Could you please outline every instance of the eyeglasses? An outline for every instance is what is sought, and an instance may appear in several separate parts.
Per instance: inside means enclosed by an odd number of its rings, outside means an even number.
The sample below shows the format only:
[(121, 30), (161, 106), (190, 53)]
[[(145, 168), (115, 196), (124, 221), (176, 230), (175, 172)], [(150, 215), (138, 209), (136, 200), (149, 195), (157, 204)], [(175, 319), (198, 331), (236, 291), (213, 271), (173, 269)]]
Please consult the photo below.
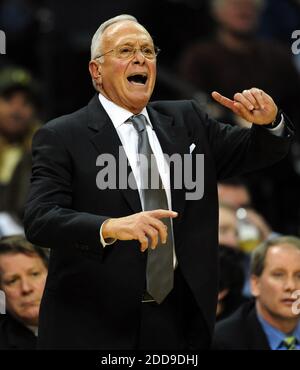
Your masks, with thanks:
[(122, 45), (110, 50), (107, 52), (95, 57), (95, 59), (101, 58), (109, 53), (113, 52), (115, 57), (119, 58), (120, 59), (129, 59), (133, 57), (136, 53), (137, 51), (141, 52), (146, 59), (148, 59), (152, 60), (156, 58), (160, 51), (159, 47), (153, 46), (155, 47), (146, 46), (139, 48), (135, 48), (132, 46), (126, 45)]

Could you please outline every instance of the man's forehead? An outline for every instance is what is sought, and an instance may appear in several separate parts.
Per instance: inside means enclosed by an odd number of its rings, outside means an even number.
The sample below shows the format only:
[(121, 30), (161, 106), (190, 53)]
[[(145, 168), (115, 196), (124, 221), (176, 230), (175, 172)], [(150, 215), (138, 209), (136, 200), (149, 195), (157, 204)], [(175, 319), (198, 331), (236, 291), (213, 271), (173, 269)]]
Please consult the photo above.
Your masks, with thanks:
[(295, 247), (295, 246), (288, 244), (281, 244), (270, 247), (267, 252), (265, 261), (266, 265), (272, 268), (280, 265), (280, 266), (288, 268), (289, 266), (286, 264), (290, 262), (294, 265), (299, 265), (299, 271), (300, 269), (300, 250)]
[(8, 254), (4, 254), (0, 255), (0, 270), (5, 271), (3, 272), (17, 271), (19, 270), (31, 268), (36, 266), (42, 262), (41, 258), (38, 255), (34, 254), (26, 255), (28, 254), (18, 253), (6, 253)]
[(117, 41), (121, 40), (125, 42), (128, 42), (137, 38), (142, 39), (148, 42), (153, 43), (152, 38), (146, 29), (141, 25), (135, 22), (131, 21), (120, 21), (110, 26), (104, 31), (102, 41), (108, 43), (114, 43)]

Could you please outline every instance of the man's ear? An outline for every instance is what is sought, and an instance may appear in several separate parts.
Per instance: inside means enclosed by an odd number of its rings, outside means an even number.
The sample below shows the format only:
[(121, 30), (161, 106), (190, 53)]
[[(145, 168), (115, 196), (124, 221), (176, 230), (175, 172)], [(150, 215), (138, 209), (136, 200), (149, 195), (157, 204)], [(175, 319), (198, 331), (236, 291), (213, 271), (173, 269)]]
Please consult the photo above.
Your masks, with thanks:
[(250, 283), (251, 291), (252, 295), (257, 298), (260, 294), (260, 279), (259, 277), (255, 275), (251, 275), (250, 279)]
[(102, 83), (101, 66), (101, 64), (96, 62), (95, 60), (91, 60), (89, 63), (89, 69), (92, 79), (97, 82), (97, 85), (101, 85)]

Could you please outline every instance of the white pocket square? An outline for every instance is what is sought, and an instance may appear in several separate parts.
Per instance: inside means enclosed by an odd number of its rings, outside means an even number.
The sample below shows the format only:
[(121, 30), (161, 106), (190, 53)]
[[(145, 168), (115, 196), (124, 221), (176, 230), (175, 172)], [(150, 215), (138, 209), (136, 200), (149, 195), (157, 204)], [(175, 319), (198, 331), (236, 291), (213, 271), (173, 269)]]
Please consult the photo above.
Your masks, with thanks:
[(190, 154), (191, 154), (196, 146), (194, 143), (192, 143), (189, 148), (190, 152)]

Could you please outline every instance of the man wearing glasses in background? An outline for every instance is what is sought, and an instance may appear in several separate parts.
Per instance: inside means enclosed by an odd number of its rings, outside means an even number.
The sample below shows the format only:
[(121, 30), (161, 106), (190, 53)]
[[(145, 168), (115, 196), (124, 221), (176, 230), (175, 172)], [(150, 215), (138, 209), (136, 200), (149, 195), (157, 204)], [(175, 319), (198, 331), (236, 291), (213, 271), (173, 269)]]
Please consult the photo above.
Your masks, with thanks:
[[(217, 201), (217, 180), (268, 165), (280, 159), (287, 153), (292, 135), (287, 118), (279, 112), (271, 97), (261, 90), (254, 88), (235, 95), (234, 100), (228, 99), (215, 92), (213, 96), (217, 101), (255, 124), (250, 130), (224, 125), (208, 118), (193, 101), (149, 103), (156, 79), (156, 58), (158, 51), (146, 29), (133, 16), (121, 15), (107, 21), (100, 26), (92, 40), (89, 70), (97, 93), (87, 106), (72, 114), (55, 119), (44, 126), (36, 135), (33, 144), (33, 171), (31, 188), (25, 214), (25, 226), (28, 239), (51, 249), (49, 273), (41, 308), (39, 335), (39, 348), (182, 350), (209, 348), (214, 324), (217, 295), (218, 206)], [(185, 186), (175, 187), (174, 173), (178, 170), (168, 163), (166, 155), (177, 154), (180, 158), (191, 155), (193, 168), (198, 154), (204, 154), (204, 192), (201, 199), (189, 200)], [(124, 170), (124, 163), (118, 160), (120, 146), (126, 154), (130, 176), (126, 185), (111, 180)], [(157, 187), (148, 186), (147, 177), (150, 171), (159, 183)], [(107, 167), (108, 158), (115, 158), (117, 164)], [(182, 174), (192, 176), (184, 165)], [(104, 187), (107, 178), (112, 186)], [(101, 177), (106, 169), (106, 176)]]

